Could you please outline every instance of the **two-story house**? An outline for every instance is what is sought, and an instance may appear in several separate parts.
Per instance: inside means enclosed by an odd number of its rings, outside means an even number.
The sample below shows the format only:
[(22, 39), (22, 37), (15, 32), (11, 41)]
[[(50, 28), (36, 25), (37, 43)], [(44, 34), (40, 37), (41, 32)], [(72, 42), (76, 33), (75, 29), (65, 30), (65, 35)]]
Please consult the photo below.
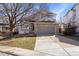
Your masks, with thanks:
[(51, 35), (59, 33), (58, 32), (58, 24), (56, 22), (55, 18), (56, 14), (48, 11), (49, 10), (43, 10), (41, 11), (36, 14), (31, 15), (28, 17), (24, 16), (20, 24), (20, 26), (18, 26), (19, 35), (20, 34), (33, 33), (35, 33), (37, 35)]

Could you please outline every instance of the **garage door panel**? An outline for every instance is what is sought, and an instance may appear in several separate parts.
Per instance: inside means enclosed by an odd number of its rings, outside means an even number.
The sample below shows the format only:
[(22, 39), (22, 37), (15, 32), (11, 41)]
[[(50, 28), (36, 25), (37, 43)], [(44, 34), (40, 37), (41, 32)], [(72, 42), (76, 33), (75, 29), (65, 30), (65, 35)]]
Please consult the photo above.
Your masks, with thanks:
[(40, 25), (38, 26), (37, 27), (37, 35), (50, 35), (54, 34), (55, 30), (54, 31), (54, 26), (50, 25)]

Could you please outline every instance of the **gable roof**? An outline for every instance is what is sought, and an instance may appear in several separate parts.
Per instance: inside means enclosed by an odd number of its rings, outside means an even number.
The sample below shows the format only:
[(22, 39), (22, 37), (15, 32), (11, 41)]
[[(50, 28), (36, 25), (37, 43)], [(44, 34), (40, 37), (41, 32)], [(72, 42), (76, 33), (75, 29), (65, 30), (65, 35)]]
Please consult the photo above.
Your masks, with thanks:
[[(42, 11), (39, 11), (35, 13), (34, 14), (26, 17), (26, 16), (22, 18), (27, 21), (53, 21), (53, 20), (56, 20), (54, 19), (52, 20), (51, 18), (47, 18), (43, 16), (52, 16), (53, 17), (53, 16), (56, 16), (56, 14), (47, 10), (42, 10)], [(42, 17), (40, 17), (42, 15)], [(43, 18), (42, 18), (43, 17)]]

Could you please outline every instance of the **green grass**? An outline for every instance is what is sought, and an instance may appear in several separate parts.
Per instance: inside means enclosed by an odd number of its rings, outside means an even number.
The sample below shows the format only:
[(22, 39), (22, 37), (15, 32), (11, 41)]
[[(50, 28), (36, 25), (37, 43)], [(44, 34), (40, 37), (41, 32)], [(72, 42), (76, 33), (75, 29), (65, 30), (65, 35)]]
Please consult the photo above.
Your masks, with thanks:
[(36, 39), (36, 37), (17, 37), (19, 38), (14, 37), (14, 38), (8, 40), (0, 41), (0, 45), (2, 46), (6, 46), (17, 47), (27, 49), (34, 50)]
[(79, 36), (71, 36), (67, 35), (69, 36), (64, 36), (66, 37), (74, 40), (79, 41)]

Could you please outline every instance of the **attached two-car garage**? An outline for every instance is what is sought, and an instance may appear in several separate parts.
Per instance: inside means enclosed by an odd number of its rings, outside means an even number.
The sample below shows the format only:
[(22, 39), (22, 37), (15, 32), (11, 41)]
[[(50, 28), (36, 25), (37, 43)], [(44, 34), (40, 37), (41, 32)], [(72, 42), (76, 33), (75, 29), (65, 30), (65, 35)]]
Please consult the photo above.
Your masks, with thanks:
[(56, 34), (57, 30), (57, 25), (51, 22), (35, 22), (34, 25), (34, 31), (36, 35), (51, 35)]

